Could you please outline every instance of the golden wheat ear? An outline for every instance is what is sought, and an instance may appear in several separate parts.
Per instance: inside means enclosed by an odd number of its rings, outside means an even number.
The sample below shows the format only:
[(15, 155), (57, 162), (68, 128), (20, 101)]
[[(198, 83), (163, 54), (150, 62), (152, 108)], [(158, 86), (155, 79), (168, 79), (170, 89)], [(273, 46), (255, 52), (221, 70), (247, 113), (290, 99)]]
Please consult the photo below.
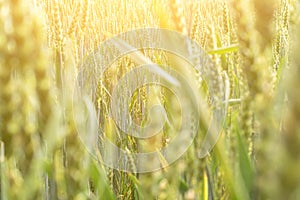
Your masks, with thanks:
[(175, 29), (176, 30), (184, 34), (187, 34), (187, 27), (185, 18), (183, 14), (183, 2), (179, 0), (170, 0), (169, 3), (171, 11), (171, 14)]

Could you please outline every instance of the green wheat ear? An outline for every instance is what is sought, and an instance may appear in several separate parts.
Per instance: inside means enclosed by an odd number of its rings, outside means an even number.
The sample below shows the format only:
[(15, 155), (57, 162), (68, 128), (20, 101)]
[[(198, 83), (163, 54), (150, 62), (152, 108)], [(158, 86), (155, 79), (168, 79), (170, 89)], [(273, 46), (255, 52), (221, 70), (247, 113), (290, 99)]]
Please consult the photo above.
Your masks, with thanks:
[[(1, 12), (0, 20), (1, 32), (0, 34), (4, 41), (0, 46), (2, 54), (0, 69), (1, 73), (0, 77), (1, 83), (1, 92), (0, 97), (1, 105), (9, 105), (4, 107), (1, 106), (0, 111), (1, 126), (0, 130), (1, 134), (1, 139), (4, 144), (5, 159), (4, 164), (9, 167), (2, 171), (1, 182), (10, 190), (2, 191), (6, 194), (2, 198), (12, 198), (17, 199), (22, 198), (37, 198), (42, 196), (41, 183), (33, 182), (34, 176), (39, 176), (42, 172), (41, 163), (38, 159), (42, 151), (39, 135), (43, 135), (44, 127), (50, 114), (51, 101), (49, 93), (50, 87), (47, 71), (47, 57), (44, 51), (44, 41), (41, 22), (33, 11), (29, 9), (29, 5), (24, 4), (22, 1), (0, 3), (1, 10), (6, 8), (9, 12)], [(9, 30), (5, 28), (5, 23), (9, 19), (13, 29)], [(40, 114), (44, 117), (39, 120)], [(35, 62), (31, 62), (34, 57)], [(6, 176), (7, 180), (2, 180)]]
[[(299, 149), (300, 141), (299, 112), (300, 104), (298, 88), (299, 82), (299, 64), (300, 4), (297, 0), (158, 0), (154, 1), (150, 0), (77, 0), (0, 0), (0, 199), (129, 199), (178, 199), (182, 200), (201, 199), (300, 199)], [(212, 79), (212, 85), (220, 99), (226, 96), (224, 103), (228, 105), (228, 112), (220, 138), (215, 147), (205, 159), (199, 159), (198, 155), (203, 139), (202, 135), (207, 129), (208, 120), (199, 122), (200, 130), (193, 144), (182, 158), (163, 170), (146, 174), (122, 172), (107, 167), (91, 156), (82, 143), (78, 135), (73, 116), (72, 90), (76, 77), (74, 73), (81, 70), (86, 59), (90, 55), (106, 40), (116, 34), (144, 27), (158, 27), (176, 30), (190, 37), (206, 50), (217, 68), (206, 68)], [(128, 166), (133, 170), (137, 168), (133, 155), (146, 143), (150, 149), (155, 149), (154, 142), (160, 142), (164, 148), (170, 143), (176, 128), (180, 126), (178, 102), (169, 101), (172, 97), (167, 90), (158, 89), (156, 97), (149, 96), (147, 92), (151, 87), (143, 87), (135, 92), (130, 103), (130, 110), (137, 123), (145, 124), (147, 120), (144, 106), (148, 106), (153, 102), (162, 104), (165, 108), (173, 111), (160, 136), (152, 140), (144, 141), (123, 134), (109, 117), (111, 90), (118, 80), (136, 66), (135, 62), (146, 64), (158, 63), (162, 65), (183, 64), (164, 52), (157, 50), (141, 50), (116, 61), (111, 68), (100, 76), (94, 90), (95, 99), (91, 103), (99, 113), (99, 126), (109, 138), (126, 151), (128, 158)], [(201, 73), (192, 70), (181, 72), (195, 83), (195, 89), (204, 91), (207, 97), (203, 97), (203, 103), (210, 102), (210, 95)], [(177, 82), (164, 69), (157, 67), (152, 69), (173, 83)], [(95, 73), (89, 68), (83, 71), (90, 80)], [(115, 41), (122, 50), (129, 48), (120, 41)], [(159, 154), (163, 166), (168, 164), (163, 155)], [(182, 48), (181, 44), (174, 44), (174, 48)], [(87, 109), (87, 115), (92, 115), (92, 111)], [(124, 85), (124, 91), (130, 86)], [(96, 155), (101, 159), (98, 150)]]

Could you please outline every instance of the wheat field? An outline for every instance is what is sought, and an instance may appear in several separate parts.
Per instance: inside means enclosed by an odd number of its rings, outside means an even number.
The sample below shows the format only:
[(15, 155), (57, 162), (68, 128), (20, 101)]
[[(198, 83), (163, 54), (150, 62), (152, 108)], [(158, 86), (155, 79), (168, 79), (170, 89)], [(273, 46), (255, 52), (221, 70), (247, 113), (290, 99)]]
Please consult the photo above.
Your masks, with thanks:
[[(156, 199), (209, 200), (222, 199), (246, 200), (250, 199), (291, 200), (300, 199), (300, 91), (298, 87), (300, 83), (300, 0), (0, 0), (0, 200), (29, 199), (73, 199), (77, 200), (90, 199), (110, 200), (115, 199)], [(187, 46), (187, 55), (194, 59), (204, 59), (208, 64), (199, 69), (181, 57), (161, 49), (143, 48), (119, 57), (104, 69), (98, 67), (111, 57), (134, 48), (114, 36), (125, 33), (135, 34), (133, 43), (138, 45), (149, 40), (149, 46), (154, 45), (159, 39), (148, 30), (164, 30), (188, 39), (201, 48), (201, 54), (193, 53), (194, 45)], [(178, 155), (170, 154), (171, 161), (160, 149), (168, 149), (179, 131), (196, 132), (187, 150)], [(110, 166), (104, 162), (111, 157), (103, 155), (112, 151), (102, 144), (105, 140), (113, 142), (118, 149), (122, 149), (124, 159), (118, 161), (116, 165)], [(159, 158), (159, 168), (142, 173), (141, 167), (151, 167), (151, 161), (140, 164), (137, 160), (138, 154), (154, 151)], [(140, 128), (150, 124), (154, 126), (140, 130), (151, 137), (140, 139), (128, 124), (134, 124)], [(163, 44), (178, 51), (185, 49), (185, 44), (175, 39), (172, 43), (166, 39)], [(221, 125), (210, 128), (210, 119), (214, 120), (216, 109), (223, 118)], [(150, 70), (146, 73), (137, 70), (141, 63), (150, 65)], [(175, 85), (178, 76), (183, 77), (181, 85), (177, 91)], [(144, 81), (153, 83), (136, 88), (131, 87)], [(159, 104), (166, 112), (149, 108)], [(166, 87), (156, 83), (164, 80), (170, 81)], [(203, 143), (206, 133), (211, 137), (207, 144)], [(113, 92), (117, 84), (122, 95)], [(110, 41), (116, 46), (106, 48)], [(186, 82), (192, 87), (183, 87)], [(96, 133), (92, 138), (87, 137), (92, 133)], [(199, 106), (200, 113), (194, 115)], [(125, 135), (124, 127), (130, 133)], [(178, 145), (184, 145), (184, 138)], [(124, 109), (128, 115), (123, 115)]]

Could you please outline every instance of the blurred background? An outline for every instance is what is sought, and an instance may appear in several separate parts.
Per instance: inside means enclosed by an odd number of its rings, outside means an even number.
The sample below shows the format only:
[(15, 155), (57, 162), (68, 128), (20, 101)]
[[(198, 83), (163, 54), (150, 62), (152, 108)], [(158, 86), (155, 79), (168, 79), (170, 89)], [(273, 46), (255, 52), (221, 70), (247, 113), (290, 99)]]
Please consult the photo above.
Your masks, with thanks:
[[(298, 87), (300, 83), (300, 60), (298, 54), (300, 50), (300, 1), (293, 0), (143, 0), (0, 0), (0, 199), (123, 199), (235, 199), (239, 200), (254, 199), (300, 199), (300, 95)], [(204, 121), (200, 120), (196, 122), (199, 126), (198, 133), (193, 143), (183, 157), (170, 166), (161, 155), (161, 163), (164, 168), (155, 172), (143, 174), (119, 171), (101, 164), (101, 156), (93, 157), (80, 140), (73, 116), (74, 112), (78, 112), (79, 105), (73, 105), (73, 95), (77, 74), (82, 70), (92, 81), (95, 69), (84, 64), (104, 41), (119, 33), (145, 27), (165, 28), (176, 31), (187, 36), (198, 43), (205, 51), (215, 65), (208, 70), (212, 76), (211, 85), (220, 93), (213, 93), (228, 105), (226, 119), (217, 144), (207, 157), (200, 159), (199, 152), (207, 127)], [(149, 152), (165, 147), (175, 134), (173, 130), (181, 126), (180, 100), (173, 97), (170, 91), (156, 86), (141, 87), (133, 94), (130, 104), (130, 113), (137, 124), (144, 125), (148, 120), (147, 107), (154, 103), (161, 103), (168, 113), (168, 121), (159, 134), (146, 140), (139, 141), (134, 137), (123, 133), (116, 125), (110, 115), (111, 97), (112, 88), (122, 76), (137, 66), (130, 56), (123, 56), (99, 77), (91, 95), (93, 106), (98, 110), (97, 127), (120, 148), (124, 149), (128, 156), (128, 163), (132, 168), (136, 167), (132, 155), (139, 150), (140, 145)], [(207, 86), (200, 73), (191, 66), (189, 71), (197, 89), (203, 92), (208, 106), (207, 115), (209, 116), (213, 107), (212, 99)], [(146, 50), (141, 50), (141, 55), (155, 63), (166, 65), (174, 63), (174, 57), (161, 50)], [(91, 111), (87, 109), (83, 113), (88, 116)], [(86, 123), (84, 116), (81, 123)]]

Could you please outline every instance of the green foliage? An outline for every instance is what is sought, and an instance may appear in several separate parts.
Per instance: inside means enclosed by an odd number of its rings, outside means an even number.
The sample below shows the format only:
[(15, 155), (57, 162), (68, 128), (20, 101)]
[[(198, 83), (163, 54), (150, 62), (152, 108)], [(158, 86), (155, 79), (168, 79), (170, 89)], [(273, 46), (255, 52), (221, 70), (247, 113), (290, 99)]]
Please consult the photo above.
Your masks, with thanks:
[[(300, 64), (298, 53), (300, 44), (300, 3), (296, 0), (195, 0), (183, 1), (85, 0), (35, 0), (30, 2), (19, 0), (0, 0), (0, 199), (107, 199), (205, 199), (234, 199), (238, 200), (257, 199), (300, 199), (300, 96), (298, 91)], [(181, 100), (169, 90), (156, 85), (144, 86), (134, 92), (129, 103), (129, 110), (136, 125), (147, 125), (151, 116), (147, 113), (153, 104), (161, 104), (168, 111), (164, 128), (154, 137), (140, 141), (132, 136), (126, 135), (113, 122), (110, 115), (112, 89), (122, 76), (140, 64), (151, 64), (166, 66), (170, 65), (188, 78), (195, 90), (203, 95), (203, 105), (198, 133), (188, 151), (177, 161), (170, 166), (162, 153), (158, 154), (163, 169), (145, 174), (119, 171), (103, 165), (99, 151), (92, 153), (85, 147), (76, 127), (73, 113), (82, 111), (80, 121), (86, 132), (97, 128), (126, 153), (130, 169), (136, 169), (133, 153), (140, 151), (156, 151), (168, 145), (181, 125)], [(91, 105), (74, 104), (74, 85), (78, 72), (82, 70), (87, 80), (96, 75), (91, 66), (98, 62), (90, 57), (103, 41), (118, 33), (143, 27), (161, 27), (178, 31), (189, 36), (205, 50), (215, 65), (207, 70), (213, 80), (203, 80), (202, 74), (177, 56), (161, 50), (143, 49), (120, 58), (98, 78)], [(227, 114), (218, 142), (205, 158), (200, 157), (203, 139), (208, 129), (208, 122), (212, 114), (213, 104), (217, 100), (222, 102), (216, 106), (226, 107)], [(177, 81), (166, 69), (156, 66), (153, 71), (173, 83)], [(90, 106), (94, 106), (99, 113), (98, 124), (88, 124), (85, 117), (95, 117)], [(128, 50), (128, 45), (122, 41), (114, 41), (120, 49)], [(211, 99), (210, 86), (216, 91), (216, 99)], [(82, 69), (84, 62), (91, 64), (90, 68)], [(176, 48), (182, 48), (181, 44), (172, 44)]]

